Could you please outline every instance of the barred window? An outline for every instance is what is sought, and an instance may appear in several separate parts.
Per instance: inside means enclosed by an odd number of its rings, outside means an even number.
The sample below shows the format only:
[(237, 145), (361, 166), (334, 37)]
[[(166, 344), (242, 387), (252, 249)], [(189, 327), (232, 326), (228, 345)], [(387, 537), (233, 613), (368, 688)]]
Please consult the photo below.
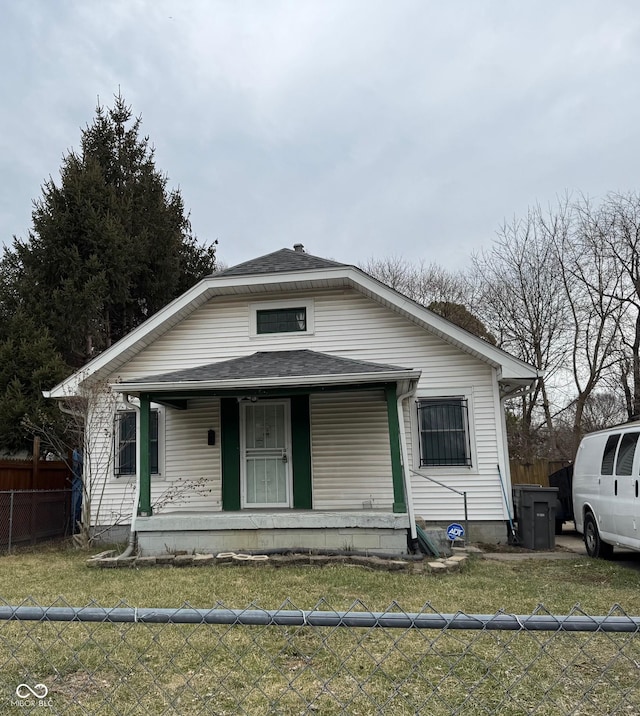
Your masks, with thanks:
[(303, 332), (307, 330), (306, 307), (295, 307), (290, 308), (258, 310), (256, 316), (256, 330), (258, 334), (293, 332)]
[(421, 399), (417, 401), (419, 433), (420, 441), (420, 466), (471, 466), (471, 455), (468, 422), (468, 402), (465, 398), (457, 397), (447, 397), (445, 398)]
[[(117, 413), (114, 435), (115, 439), (115, 472), (116, 476), (136, 475), (136, 411), (124, 411)], [(158, 410), (151, 410), (150, 415), (149, 433), (150, 451), (150, 468), (151, 474), (159, 474), (158, 453)]]

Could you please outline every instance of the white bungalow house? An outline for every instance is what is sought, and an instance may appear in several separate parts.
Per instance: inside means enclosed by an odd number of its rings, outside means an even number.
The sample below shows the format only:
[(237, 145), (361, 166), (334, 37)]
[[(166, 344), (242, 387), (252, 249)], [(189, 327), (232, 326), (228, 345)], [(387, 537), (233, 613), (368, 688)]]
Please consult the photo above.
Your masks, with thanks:
[(92, 386), (106, 385), (113, 401), (97, 391), (86, 440), (105, 449), (95, 452), (91, 462), (91, 521), (97, 527), (126, 522), (136, 534), (139, 554), (156, 554), (170, 550), (207, 551), (292, 548), (349, 549), (402, 554), (414, 545), (416, 518), (440, 525), (464, 521), (463, 493), (467, 494), (468, 524), (472, 539), (504, 540), (511, 492), (503, 400), (531, 387), (538, 377), (535, 369), (424, 308), (355, 267), (313, 256), (297, 245), (246, 262), (206, 278), (46, 394), (54, 400), (91, 392)]

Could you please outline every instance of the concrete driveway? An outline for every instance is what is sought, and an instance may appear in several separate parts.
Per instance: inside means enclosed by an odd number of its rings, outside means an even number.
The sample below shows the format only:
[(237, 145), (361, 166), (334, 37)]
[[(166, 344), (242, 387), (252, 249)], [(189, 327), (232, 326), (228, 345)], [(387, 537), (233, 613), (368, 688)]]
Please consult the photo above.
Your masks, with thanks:
[(555, 536), (556, 549), (565, 550), (571, 553), (578, 554), (582, 556), (587, 556), (585, 545), (582, 537), (583, 536), (576, 532), (573, 523), (569, 523), (563, 530), (563, 534)]
[[(523, 550), (490, 553), (486, 551), (483, 555), (484, 558), (498, 561), (514, 561), (526, 559), (575, 559), (579, 557), (588, 559), (582, 535), (576, 532), (573, 523), (567, 523), (564, 528), (563, 533), (555, 536), (555, 543), (556, 549), (552, 551), (539, 551)], [(616, 547), (611, 561), (618, 564), (640, 570), (640, 552), (618, 548)]]

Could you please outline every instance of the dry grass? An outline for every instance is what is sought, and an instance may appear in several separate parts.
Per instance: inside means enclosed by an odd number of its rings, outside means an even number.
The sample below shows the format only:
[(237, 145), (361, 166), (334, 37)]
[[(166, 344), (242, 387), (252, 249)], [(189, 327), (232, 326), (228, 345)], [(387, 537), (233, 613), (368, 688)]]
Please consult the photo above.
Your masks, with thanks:
[[(18, 683), (44, 683), (50, 688), (51, 713), (73, 714), (340, 714), (498, 714), (640, 713), (640, 646), (636, 635), (574, 634), (368, 629), (121, 624), (15, 623), (0, 623), (0, 712), (25, 713), (9, 702)], [(0, 558), (0, 597), (14, 605), (29, 596), (41, 605), (53, 604), (61, 594), (67, 603), (79, 606), (94, 600), (102, 606), (114, 606), (122, 600), (137, 607), (177, 607), (186, 602), (203, 609), (221, 602), (236, 609), (254, 604), (277, 609), (288, 598), (299, 608), (310, 609), (323, 599), (335, 610), (346, 610), (358, 599), (374, 611), (383, 611), (396, 600), (406, 611), (420, 611), (427, 601), (438, 612), (494, 613), (498, 610), (529, 615), (542, 602), (551, 613), (565, 614), (577, 603), (591, 615), (606, 614), (616, 602), (630, 614), (640, 614), (640, 572), (614, 564), (583, 559), (555, 561), (527, 560), (505, 563), (474, 559), (462, 572), (436, 576), (374, 572), (349, 566), (280, 568), (237, 566), (171, 569), (101, 570), (85, 568), (86, 553), (52, 545)]]

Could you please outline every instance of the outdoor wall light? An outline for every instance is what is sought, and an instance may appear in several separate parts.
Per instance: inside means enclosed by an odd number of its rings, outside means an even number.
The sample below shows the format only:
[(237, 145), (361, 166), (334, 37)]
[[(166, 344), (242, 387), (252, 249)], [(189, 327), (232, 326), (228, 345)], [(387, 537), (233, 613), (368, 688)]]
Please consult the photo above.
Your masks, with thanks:
[(209, 431), (208, 429), (207, 443), (210, 447), (211, 446), (215, 445), (215, 430), (211, 429)]

